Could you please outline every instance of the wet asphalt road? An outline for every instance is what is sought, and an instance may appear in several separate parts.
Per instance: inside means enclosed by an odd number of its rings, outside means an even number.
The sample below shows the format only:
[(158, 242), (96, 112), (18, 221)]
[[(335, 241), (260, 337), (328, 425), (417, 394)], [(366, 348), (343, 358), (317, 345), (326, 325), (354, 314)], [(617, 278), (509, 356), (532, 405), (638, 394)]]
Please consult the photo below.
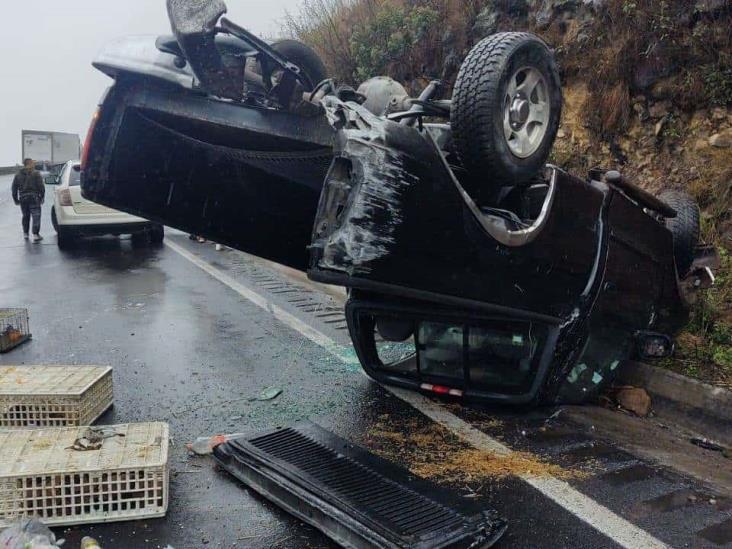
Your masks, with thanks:
[[(129, 239), (107, 238), (88, 240), (68, 252), (58, 250), (49, 217), (52, 187), (44, 211), (43, 243), (24, 243), (19, 226), (19, 211), (9, 199), (10, 177), (0, 177), (0, 305), (29, 308), (33, 341), (0, 358), (0, 364), (102, 364), (114, 367), (115, 407), (99, 420), (104, 424), (140, 421), (168, 421), (172, 438), (169, 512), (166, 518), (59, 529), (70, 547), (76, 547), (82, 535), (94, 535), (105, 548), (122, 547), (333, 547), (326, 538), (255, 495), (215, 468), (209, 458), (188, 456), (184, 443), (202, 435), (273, 427), (309, 418), (349, 439), (361, 442), (384, 417), (397, 424), (426, 425), (429, 419), (295, 331), (215, 279), (170, 247), (133, 247)], [(609, 442), (597, 441), (596, 430), (571, 421), (547, 420), (554, 411), (455, 411), (459, 416), (514, 447), (538, 453), (557, 463), (583, 467), (591, 463), (592, 476), (571, 482), (575, 488), (667, 544), (680, 547), (732, 547), (732, 504), (717, 488), (663, 468)], [(453, 486), (509, 519), (509, 529), (500, 547), (617, 547), (613, 541), (517, 478), (498, 482), (484, 481)], [(308, 289), (300, 292), (321, 305), (313, 309), (298, 305), (282, 275), (235, 252), (214, 252), (212, 244), (200, 245), (170, 231), (167, 238), (223, 273), (260, 290), (345, 345), (348, 340), (336, 313), (317, 316), (316, 312), (339, 306), (331, 298)], [(283, 393), (273, 401), (249, 401), (267, 387), (281, 388)]]

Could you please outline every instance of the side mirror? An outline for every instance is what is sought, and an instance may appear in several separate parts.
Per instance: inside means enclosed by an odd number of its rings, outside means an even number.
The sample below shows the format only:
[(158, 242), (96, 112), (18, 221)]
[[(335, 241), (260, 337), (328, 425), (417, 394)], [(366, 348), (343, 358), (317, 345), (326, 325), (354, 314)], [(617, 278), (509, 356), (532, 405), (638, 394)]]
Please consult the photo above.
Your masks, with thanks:
[(670, 357), (673, 353), (674, 349), (674, 345), (670, 337), (662, 334), (651, 332), (641, 331), (636, 333), (637, 348), (640, 358), (645, 359), (657, 359)]
[(44, 177), (44, 183), (48, 185), (58, 185), (60, 182), (59, 175), (49, 174), (45, 176)]

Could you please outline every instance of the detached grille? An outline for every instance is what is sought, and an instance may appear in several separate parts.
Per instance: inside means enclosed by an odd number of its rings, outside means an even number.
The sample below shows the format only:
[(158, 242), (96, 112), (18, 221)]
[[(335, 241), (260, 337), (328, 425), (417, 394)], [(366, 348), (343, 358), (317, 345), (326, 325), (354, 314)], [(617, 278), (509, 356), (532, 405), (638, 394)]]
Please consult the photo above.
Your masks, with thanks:
[(411, 475), (405, 470), (375, 456), (312, 424), (301, 425), (235, 440), (219, 447), (215, 453), (217, 460), (236, 477), (303, 520), (310, 523), (345, 547), (490, 547), (505, 530), (505, 522), (492, 513), (465, 508), (466, 504), (453, 494)]

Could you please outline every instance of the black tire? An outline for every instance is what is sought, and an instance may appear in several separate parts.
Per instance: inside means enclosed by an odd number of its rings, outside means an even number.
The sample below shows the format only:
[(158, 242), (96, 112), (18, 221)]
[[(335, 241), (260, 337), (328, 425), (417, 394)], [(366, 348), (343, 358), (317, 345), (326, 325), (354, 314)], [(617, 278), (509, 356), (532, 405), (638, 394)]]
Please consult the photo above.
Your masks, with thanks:
[(149, 231), (145, 230), (130, 234), (130, 238), (131, 242), (134, 247), (147, 246), (150, 241)]
[[(561, 85), (557, 67), (552, 54), (547, 45), (534, 34), (517, 32), (504, 32), (487, 37), (474, 46), (465, 59), (458, 74), (452, 99), (451, 123), (457, 154), (468, 173), (465, 183), (466, 189), (478, 202), (489, 203), (499, 188), (528, 182), (543, 168), (550, 153), (560, 122), (562, 106)], [(535, 68), (544, 79), (549, 110), (544, 136), (537, 143), (537, 149), (523, 159), (513, 153), (504, 134), (504, 111), (509, 80), (523, 68)]]
[(313, 87), (328, 77), (325, 65), (317, 54), (308, 46), (300, 41), (289, 39), (282, 39), (271, 44), (272, 48), (280, 54), (296, 65), (305, 73), (312, 83)]
[(57, 234), (59, 232), (59, 228), (56, 214), (55, 209), (56, 208), (52, 206), (51, 211), (51, 219), (52, 225)]
[(57, 245), (59, 249), (67, 249), (71, 248), (74, 244), (74, 235), (70, 232), (62, 227), (57, 227)]
[(673, 208), (677, 213), (677, 217), (666, 219), (666, 226), (671, 232), (673, 236), (673, 244), (674, 258), (679, 278), (684, 278), (688, 273), (694, 259), (695, 249), (698, 243), (700, 231), (700, 208), (694, 199), (686, 193), (679, 191), (665, 191), (658, 198)]
[(150, 227), (149, 232), (150, 242), (153, 244), (162, 244), (164, 237), (164, 229), (162, 225), (158, 224), (155, 224)]

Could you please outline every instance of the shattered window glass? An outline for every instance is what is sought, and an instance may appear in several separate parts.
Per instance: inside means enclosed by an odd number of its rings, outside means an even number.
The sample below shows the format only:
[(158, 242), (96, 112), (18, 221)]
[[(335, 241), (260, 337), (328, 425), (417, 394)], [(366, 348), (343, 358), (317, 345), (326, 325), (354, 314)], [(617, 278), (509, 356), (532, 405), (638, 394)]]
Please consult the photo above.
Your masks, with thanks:
[(563, 402), (581, 402), (597, 396), (603, 386), (603, 381), (614, 376), (614, 373), (620, 362), (629, 352), (630, 345), (628, 340), (627, 333), (621, 326), (606, 322), (592, 328), (589, 338), (582, 354), (577, 363), (568, 374), (561, 388), (560, 397)]
[(463, 362), (463, 345), (463, 327), (431, 322), (421, 322), (418, 334), (419, 346), (419, 363), (421, 375), (464, 379)]
[(543, 347), (547, 331), (545, 326), (532, 323), (519, 323), (502, 328), (496, 326), (488, 327), (469, 327), (469, 373), (471, 382), (481, 386), (506, 389), (513, 388), (528, 391), (536, 371), (537, 355)]

